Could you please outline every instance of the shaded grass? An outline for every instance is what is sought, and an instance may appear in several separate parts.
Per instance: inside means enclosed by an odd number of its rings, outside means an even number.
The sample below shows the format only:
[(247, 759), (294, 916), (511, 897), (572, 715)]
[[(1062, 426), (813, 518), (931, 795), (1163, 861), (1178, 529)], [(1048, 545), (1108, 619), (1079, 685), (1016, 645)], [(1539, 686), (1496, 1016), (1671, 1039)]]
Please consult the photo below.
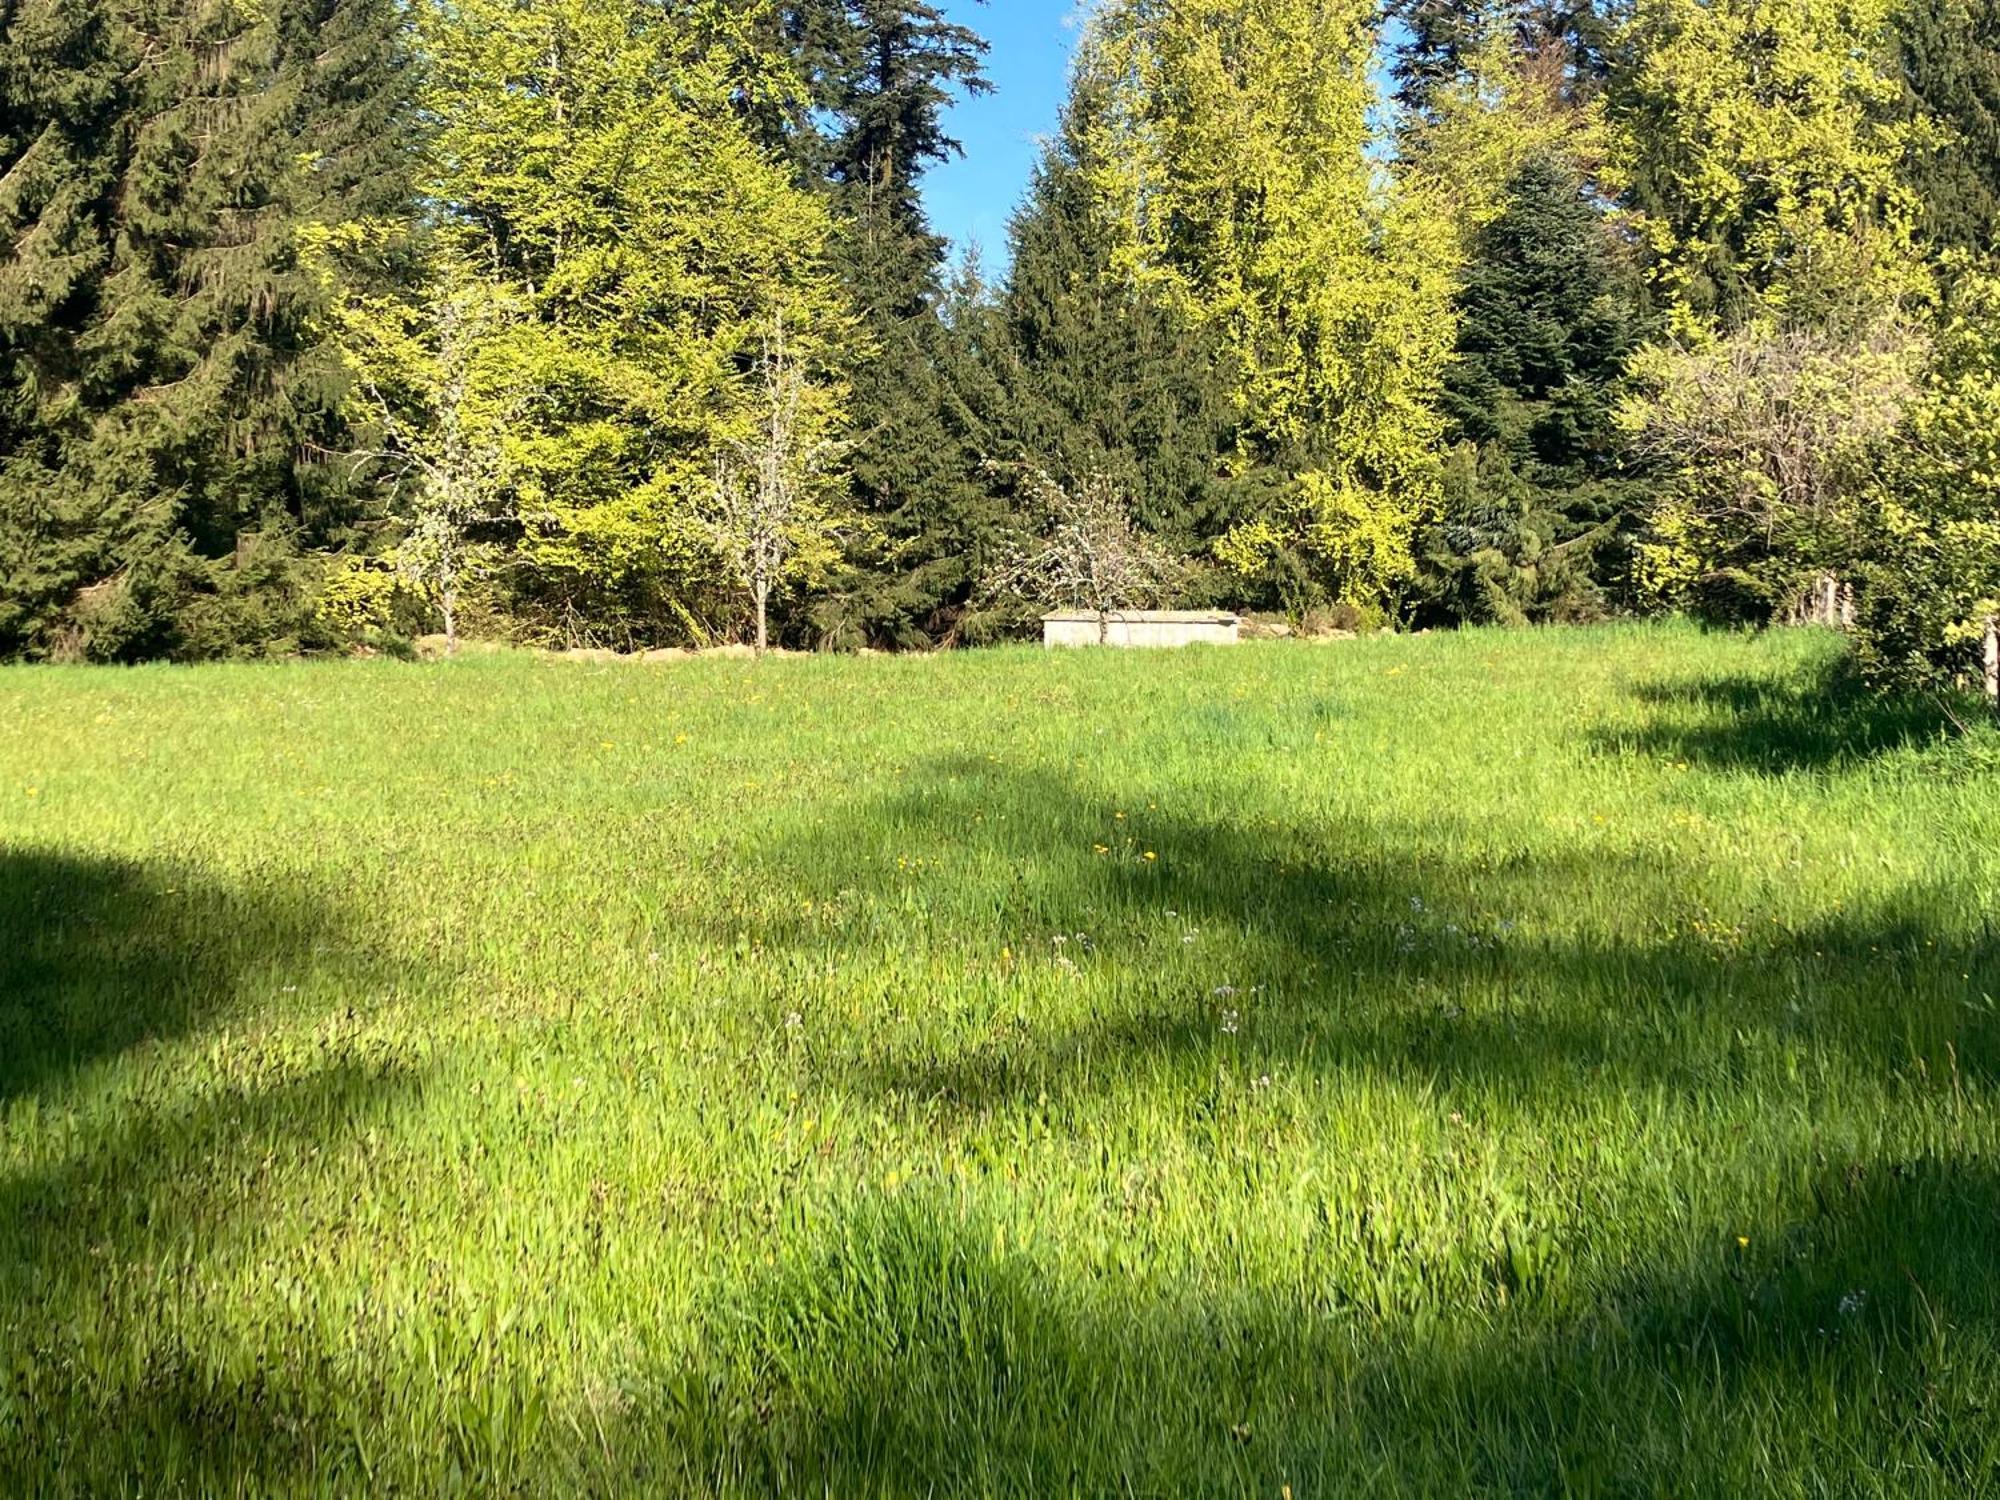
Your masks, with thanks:
[(1986, 739), (1952, 740), (1930, 712), (1835, 695), (1830, 643), (1810, 634), (1729, 640), (1664, 627), (1191, 652), (589, 668), (524, 660), (9, 674), (0, 696), (0, 1486), (9, 1492), (1474, 1493), (1977, 1493), (1998, 1483), (1995, 1085), (2000, 803)]
[(1719, 767), (1779, 774), (1853, 766), (1887, 754), (1945, 745), (1960, 733), (1960, 723), (1944, 703), (1918, 698), (1882, 701), (1843, 661), (1830, 657), (1786, 678), (1754, 673), (1692, 677), (1641, 684), (1634, 696), (1662, 711), (1641, 727), (1601, 737), (1607, 747)]

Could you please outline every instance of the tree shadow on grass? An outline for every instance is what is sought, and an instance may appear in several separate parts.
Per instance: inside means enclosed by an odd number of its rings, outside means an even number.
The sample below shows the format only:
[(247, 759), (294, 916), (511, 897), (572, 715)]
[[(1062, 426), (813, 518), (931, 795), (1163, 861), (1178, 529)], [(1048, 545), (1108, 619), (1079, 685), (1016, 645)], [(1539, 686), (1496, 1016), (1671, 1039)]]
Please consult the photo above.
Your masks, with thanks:
[(1960, 737), (1961, 725), (1938, 700), (1884, 695), (1869, 688), (1842, 662), (1834, 661), (1806, 674), (1700, 677), (1640, 684), (1633, 696), (1653, 712), (1642, 726), (1600, 729), (1591, 740), (1598, 752), (1675, 760), (1710, 768), (1767, 775), (1852, 769), (1888, 755), (1934, 747)]
[[(1990, 928), (1952, 919), (1962, 902), (1949, 891), (1911, 888), (1873, 907), (1789, 928), (1708, 910), (1702, 872), (1657, 855), (1478, 853), (1478, 843), (1355, 820), (1302, 832), (1154, 812), (1118, 824), (1102, 798), (1049, 775), (952, 760), (912, 777), (906, 790), (790, 842), (770, 881), (807, 868), (866, 916), (832, 932), (805, 916), (773, 918), (755, 931), (759, 943), (891, 962), (929, 944), (958, 944), (987, 962), (1006, 945), (1036, 945), (1014, 967), (1044, 986), (1091, 979), (1091, 1010), (1036, 1023), (996, 1013), (949, 1046), (874, 1040), (860, 1056), (827, 1061), (831, 1080), (956, 1109), (983, 1110), (1086, 1091), (1168, 1066), (1193, 1086), (1223, 1064), (1372, 1074), (1553, 1101), (1608, 1085), (1734, 1090), (1760, 1079), (1836, 1087), (1857, 1077), (1988, 1080), (2000, 1076), (2000, 1014), (1985, 996), (2000, 994), (2000, 948)], [(957, 904), (927, 917), (909, 905), (917, 885), (886, 851), (948, 847)], [(1106, 826), (1134, 829), (1132, 849), (1105, 852)]]
[(0, 1300), (15, 1308), (0, 1356), (0, 1488), (8, 1493), (257, 1492), (363, 1484), (354, 1414), (335, 1409), (343, 1385), (354, 1377), (304, 1340), (247, 1330), (219, 1339), (207, 1320), (224, 1294), (205, 1285), (256, 1238), (266, 1216), (282, 1212), (287, 1192), (326, 1155), (412, 1098), (421, 1080), (401, 1065), (336, 1057), (301, 1059), (272, 1081), (205, 1090), (189, 1102), (124, 1104), (111, 1128), (77, 1134), (71, 1152), (0, 1181)]
[[(945, 1187), (909, 1190), (825, 1222), (810, 1249), (717, 1322), (711, 1360), (665, 1378), (638, 1418), (674, 1435), (682, 1466), (636, 1473), (695, 1491), (928, 1494), (1404, 1493), (1983, 1493), (2000, 1484), (2000, 1424), (1986, 1397), (2000, 1373), (2000, 1172), (1947, 1127), (1929, 1155), (1882, 1143), (1845, 1160), (1812, 1146), (1720, 1223), (1663, 1203), (1660, 1248), (1620, 1225), (1603, 1250), (1556, 1242), (1523, 1256), (1465, 1233), (1435, 1283), (1398, 1242), (1337, 1254), (1306, 1243), (1280, 1283), (1173, 1279), (1007, 1248), (1009, 1229)], [(1547, 856), (1364, 820), (1279, 825), (1162, 812), (1048, 775), (949, 759), (785, 846), (773, 913), (831, 897), (842, 920), (771, 916), (752, 941), (866, 971), (878, 962), (941, 975), (1039, 934), (1067, 938), (1006, 970), (1045, 995), (1075, 964), (1088, 988), (1075, 1006), (1023, 1011), (999, 994), (957, 1028), (919, 1028), (813, 1058), (826, 1087), (904, 1099), (925, 1112), (1043, 1112), (1129, 1089), (1199, 1103), (1223, 1070), (1404, 1080), (1447, 1100), (1482, 1091), (1514, 1116), (1557, 1115), (1625, 1093), (1654, 1107), (1684, 1091), (1714, 1101), (1764, 1101), (1795, 1113), (1864, 1087), (1891, 1110), (1898, 1089), (1983, 1091), (2000, 1078), (2000, 947), (1959, 890), (1915, 887), (1795, 927), (1756, 921), (1753, 899), (1710, 911), (1716, 872), (1660, 854)], [(951, 875), (936, 894), (913, 869), (935, 851)], [(1221, 936), (1228, 969), (1202, 973), (1201, 946)]]
[(257, 992), (277, 993), (340, 936), (327, 910), (312, 894), (278, 882), (262, 890), (232, 890), (172, 865), (111, 860), (52, 851), (0, 849), (0, 1105), (112, 1056), (194, 1032)]
[[(1598, 1301), (1575, 1314), (1548, 1315), (1531, 1301), (1419, 1320), (1358, 1312), (1364, 1296), (1332, 1277), (1281, 1286), (1155, 1283), (1076, 1275), (1010, 1246), (1002, 1227), (944, 1198), (873, 1199), (831, 1225), (719, 1322), (711, 1360), (663, 1380), (608, 1450), (634, 1466), (606, 1480), (668, 1480), (693, 1492), (925, 1494), (1435, 1494), (1840, 1493), (1985, 1494), (2000, 1477), (2000, 1426), (1985, 1404), (2000, 1366), (2000, 1179), (1986, 1162), (1937, 1157), (1829, 1169), (1810, 1197), (1717, 1227), (1694, 1263), (1645, 1259), (1610, 1276)], [(645, 1466), (664, 1432), (683, 1467), (667, 1475)]]
[(339, 1381), (310, 1366), (310, 1348), (256, 1349), (254, 1339), (215, 1339), (196, 1323), (203, 1283), (229, 1262), (321, 1158), (409, 1095), (417, 1079), (403, 1068), (351, 1054), (337, 1030), (296, 1039), (257, 1064), (254, 1076), (185, 1078), (146, 1067), (106, 1074), (102, 1098), (73, 1086), (95, 1066), (196, 1037), (337, 968), (344, 982), (365, 978), (366, 963), (332, 910), (302, 886), (282, 882), (231, 890), (173, 865), (114, 861), (44, 851), (0, 851), (0, 1121), (13, 1111), (23, 1129), (0, 1184), (0, 1490), (9, 1493), (215, 1493), (305, 1487), (351, 1469), (357, 1444), (327, 1403)]

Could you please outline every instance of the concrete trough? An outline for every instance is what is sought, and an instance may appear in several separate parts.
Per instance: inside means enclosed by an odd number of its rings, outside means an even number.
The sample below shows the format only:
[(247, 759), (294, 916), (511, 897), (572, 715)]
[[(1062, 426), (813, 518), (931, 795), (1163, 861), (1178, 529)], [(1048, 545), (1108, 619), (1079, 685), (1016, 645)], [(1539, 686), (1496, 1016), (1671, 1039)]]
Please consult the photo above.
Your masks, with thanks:
[(1231, 645), (1238, 643), (1240, 623), (1237, 614), (1217, 611), (1113, 611), (1101, 616), (1093, 611), (1058, 611), (1043, 616), (1045, 648), (1104, 645), (1131, 648), (1169, 648), (1198, 644)]

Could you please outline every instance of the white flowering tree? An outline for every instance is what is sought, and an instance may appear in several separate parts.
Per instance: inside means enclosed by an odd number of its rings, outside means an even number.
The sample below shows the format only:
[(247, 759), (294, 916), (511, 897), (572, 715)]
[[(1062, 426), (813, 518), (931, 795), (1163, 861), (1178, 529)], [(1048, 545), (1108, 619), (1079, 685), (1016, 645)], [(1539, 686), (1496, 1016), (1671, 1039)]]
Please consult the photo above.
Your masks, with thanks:
[(1187, 563), (1135, 525), (1128, 499), (1108, 476), (1093, 473), (1074, 486), (1066, 487), (1041, 470), (1029, 474), (1024, 493), (1040, 514), (1036, 535), (1007, 548), (985, 582), (989, 597), (1019, 596), (1045, 608), (1074, 608), (1096, 615), (1100, 644), (1108, 640), (1111, 617), (1122, 611), (1156, 607), (1185, 583)]
[(723, 441), (716, 454), (706, 531), (735, 583), (747, 594), (754, 614), (755, 648), (760, 657), (769, 647), (769, 605), (773, 592), (788, 581), (809, 581), (823, 573), (838, 557), (840, 516), (829, 502), (835, 468), (846, 446), (834, 437), (839, 391), (812, 379), (804, 362), (790, 349), (782, 315), (773, 320), (755, 370), (757, 387), (749, 421)]

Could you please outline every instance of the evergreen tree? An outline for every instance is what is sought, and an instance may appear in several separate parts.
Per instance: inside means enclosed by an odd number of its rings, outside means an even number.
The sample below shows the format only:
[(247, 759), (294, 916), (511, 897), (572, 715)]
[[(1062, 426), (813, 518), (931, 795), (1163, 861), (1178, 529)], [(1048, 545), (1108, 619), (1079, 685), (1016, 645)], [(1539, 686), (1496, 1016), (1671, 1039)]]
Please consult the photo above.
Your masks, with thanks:
[(1490, 28), (1492, 7), (1457, 0), (1389, 0), (1384, 9), (1387, 20), (1401, 28), (1402, 36), (1388, 68), (1396, 103), (1417, 117), (1430, 114), (1440, 94), (1463, 77)]
[(1393, 27), (1393, 46), (1388, 71), (1397, 105), (1417, 118), (1432, 115), (1443, 98), (1478, 72), (1482, 52), (1496, 40), (1530, 61), (1534, 75), (1573, 106), (1587, 103), (1600, 92), (1614, 62), (1617, 22), (1597, 0), (1489, 0), (1480, 4), (1463, 0), (1388, 0), (1384, 14)]
[(859, 317), (869, 350), (851, 371), (854, 448), (849, 459), (855, 502), (871, 522), (870, 539), (815, 614), (818, 631), (827, 643), (922, 645), (950, 634), (976, 582), (975, 556), (992, 527), (993, 510), (978, 471), (984, 454), (962, 379), (972, 362), (960, 336), (941, 318), (945, 244), (929, 226), (919, 192), (923, 171), (959, 151), (943, 126), (944, 111), (957, 93), (985, 91), (982, 39), (925, 0), (803, 0), (785, 8), (784, 28), (811, 83), (810, 99), (824, 123), (817, 131), (794, 131), (802, 161), (828, 186), (838, 228), (833, 249), (835, 267)]
[(1097, 475), (1109, 479), (1131, 500), (1137, 520), (1186, 554), (1204, 551), (1239, 518), (1240, 490), (1225, 473), (1237, 440), (1233, 377), (1221, 339), (1116, 273), (1110, 239), (1094, 209), (1089, 186), (1066, 146), (1047, 153), (1012, 228), (1013, 264), (1001, 306), (1008, 445), (1027, 467), (1075, 484)]
[(1909, 178), (1920, 204), (1920, 229), (1933, 245), (1985, 253), (2000, 239), (2000, 0), (1909, 0), (1899, 14), (1900, 59), (1911, 111), (1927, 114), (1945, 133), (1942, 143), (1912, 153)]
[(1446, 371), (1443, 403), (1455, 452), (1447, 463), (1442, 517), (1423, 539), (1430, 608), (1446, 618), (1507, 622), (1583, 617), (1603, 611), (1624, 539), (1636, 523), (1634, 486), (1620, 475), (1614, 391), (1634, 342), (1631, 279), (1618, 262), (1603, 215), (1571, 168), (1547, 157), (1529, 164), (1508, 184), (1503, 212), (1478, 234), (1458, 299), (1458, 358)]
[(260, 6), (193, 0), (21, 0), (0, 19), (0, 221), (10, 248), (0, 263), (0, 635), (0, 654), (80, 654), (98, 658), (209, 654), (283, 639), (308, 613), (291, 543), (326, 538), (352, 513), (340, 470), (312, 460), (338, 446), (342, 369), (317, 332), (320, 285), (300, 262), (300, 227), (311, 220), (380, 211), (401, 201), (408, 181), (401, 143), (406, 76), (394, 0), (283, 0)]

